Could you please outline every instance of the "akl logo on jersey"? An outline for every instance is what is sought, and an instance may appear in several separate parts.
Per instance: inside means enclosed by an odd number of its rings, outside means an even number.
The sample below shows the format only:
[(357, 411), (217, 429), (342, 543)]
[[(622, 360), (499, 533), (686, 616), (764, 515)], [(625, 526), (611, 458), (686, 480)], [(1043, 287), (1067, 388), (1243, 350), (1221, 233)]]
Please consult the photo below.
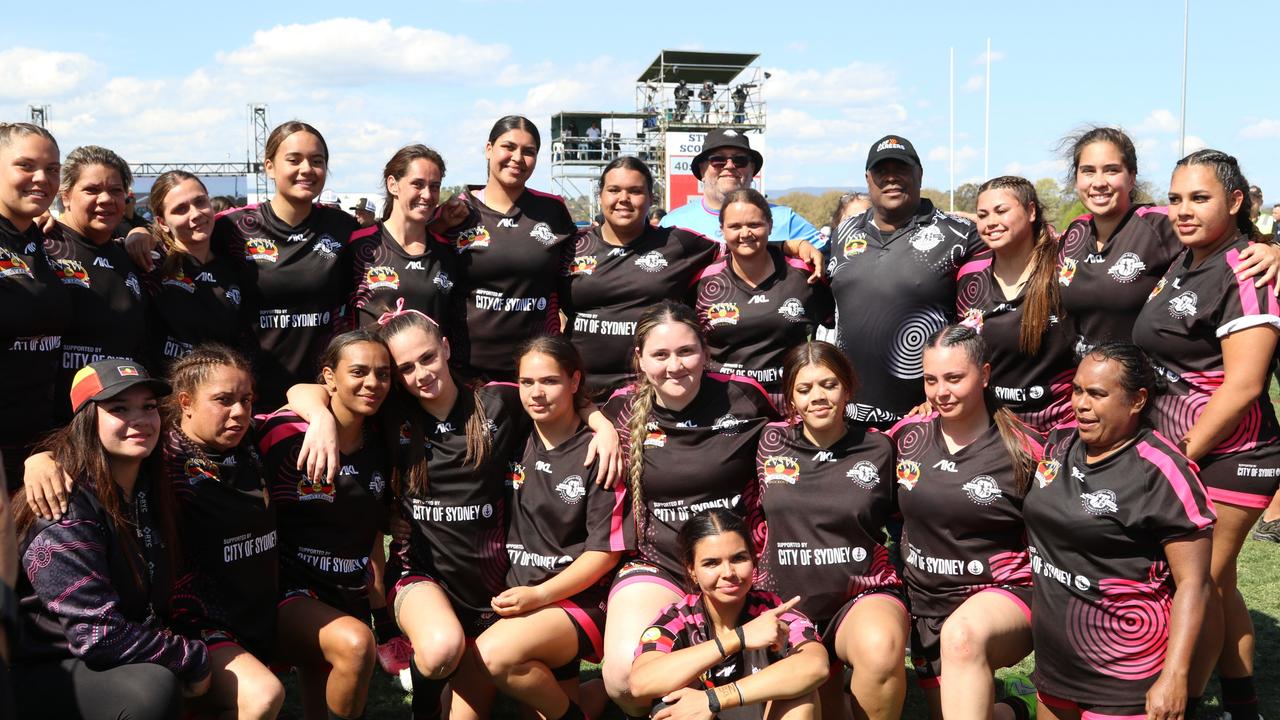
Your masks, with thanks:
[(175, 287), (183, 290), (189, 293), (194, 293), (196, 289), (194, 281), (186, 276), (183, 269), (179, 268), (174, 270), (171, 274), (166, 275), (162, 281), (163, 286)]
[(800, 471), (798, 459), (786, 456), (767, 456), (764, 460), (762, 466), (764, 481), (768, 484), (780, 482), (793, 485), (798, 481)]
[(1108, 274), (1119, 283), (1128, 283), (1134, 280), (1146, 267), (1138, 255), (1132, 252), (1126, 252), (1107, 270)]
[(530, 232), (530, 237), (532, 237), (542, 244), (547, 245), (553, 243), (556, 239), (555, 235), (548, 224), (544, 222), (538, 222)]
[(670, 264), (660, 251), (653, 250), (635, 259), (634, 264), (643, 270), (650, 273), (659, 272)]
[(1035, 474), (1035, 478), (1040, 488), (1045, 488), (1055, 480), (1060, 470), (1061, 466), (1057, 460), (1045, 459), (1038, 462)]
[(879, 483), (880, 479), (878, 469), (874, 463), (866, 460), (862, 460), (857, 463), (846, 473), (846, 477), (850, 478), (858, 487), (865, 489), (870, 489), (875, 487)]
[(803, 304), (796, 298), (792, 297), (785, 300), (779, 308), (777, 312), (785, 317), (792, 322), (804, 322), (806, 313)]
[(1075, 276), (1077, 267), (1077, 260), (1070, 258), (1063, 260), (1061, 265), (1058, 270), (1058, 280), (1060, 285), (1065, 287), (1070, 286)]
[(450, 292), (454, 286), (454, 283), (447, 273), (440, 271), (433, 280), (433, 283), (441, 292), (446, 293)]
[(912, 490), (917, 483), (920, 477), (920, 467), (918, 462), (910, 460), (899, 460), (896, 466), (896, 476), (898, 484), (908, 491)]
[(28, 265), (22, 258), (4, 248), (0, 247), (0, 279), (5, 278), (19, 276), (33, 277)]
[(644, 447), (651, 447), (660, 448), (665, 447), (667, 440), (667, 436), (664, 430), (655, 422), (647, 423), (646, 430), (646, 436), (643, 442)]
[(269, 239), (263, 238), (252, 238), (245, 242), (245, 259), (261, 263), (266, 262), (274, 263), (278, 262), (279, 256), (279, 252), (277, 247), (274, 242)]
[(326, 234), (318, 237), (315, 245), (312, 251), (327, 256), (335, 256), (341, 249), (342, 245), (331, 236)]
[(525, 480), (526, 475), (524, 466), (521, 463), (515, 462), (508, 463), (505, 480), (507, 487), (518, 491), (522, 486)]
[(597, 260), (595, 256), (579, 256), (574, 258), (570, 269), (571, 275), (592, 275), (597, 266)]
[(395, 269), (389, 266), (372, 266), (366, 271), (365, 278), (367, 284), (370, 289), (398, 289), (400, 283), (399, 276)]
[(491, 243), (491, 237), (484, 225), (480, 225), (462, 232), (457, 238), (455, 242), (455, 249), (458, 254), (473, 248), (487, 248)]
[(706, 312), (709, 324), (714, 327), (721, 325), (736, 325), (740, 318), (740, 312), (737, 304), (730, 302), (721, 302), (710, 305)]
[(324, 477), (314, 479), (303, 477), (297, 484), (298, 501), (308, 501), (321, 500), (331, 503), (335, 500), (336, 489), (333, 483)]
[(984, 314), (982, 310), (977, 308), (968, 308), (959, 322), (959, 324), (970, 328), (977, 332), (981, 333), (984, 322)]
[(1118, 512), (1117, 497), (1114, 491), (1107, 488), (1090, 493), (1081, 493), (1082, 508), (1087, 512), (1096, 516), (1107, 514), (1114, 514)]
[(202, 481), (210, 480), (216, 482), (219, 478), (217, 467), (211, 462), (203, 458), (190, 458), (184, 464), (184, 472), (190, 485), (196, 485)]
[(928, 252), (942, 243), (945, 238), (941, 230), (935, 225), (930, 225), (919, 228), (913, 235), (909, 243), (919, 252)]
[(962, 487), (971, 501), (980, 505), (990, 505), (1003, 495), (994, 478), (989, 475), (979, 475), (966, 482)]
[(556, 491), (561, 500), (567, 504), (572, 505), (576, 505), (585, 497), (586, 489), (583, 481), (581, 477), (577, 475), (573, 475), (563, 480), (555, 486)]
[(125, 283), (126, 287), (130, 290), (135, 297), (140, 299), (142, 293), (139, 280), (134, 273), (130, 272), (126, 278)]
[(90, 288), (90, 279), (88, 274), (84, 267), (79, 261), (71, 260), (55, 260), (52, 265), (56, 275), (61, 279), (64, 284), (77, 285), (86, 288)]
[(844, 241), (842, 249), (843, 253), (846, 258), (855, 256), (864, 253), (867, 247), (867, 240), (864, 231), (857, 231)]
[(1149, 302), (1157, 296), (1164, 288), (1166, 284), (1166, 279), (1161, 278), (1149, 294), (1146, 302)]
[(1192, 291), (1186, 291), (1169, 301), (1169, 312), (1171, 316), (1177, 319), (1182, 319), (1193, 316), (1197, 313), (1198, 296)]

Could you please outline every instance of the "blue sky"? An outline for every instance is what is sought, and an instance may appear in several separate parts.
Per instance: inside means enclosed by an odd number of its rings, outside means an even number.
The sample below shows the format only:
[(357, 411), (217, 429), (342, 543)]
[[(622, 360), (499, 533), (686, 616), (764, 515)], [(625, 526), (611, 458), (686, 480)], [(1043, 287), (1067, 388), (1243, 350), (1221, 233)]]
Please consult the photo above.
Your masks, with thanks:
[[(448, 163), (446, 185), (483, 180), (482, 148), (493, 119), (510, 112), (526, 113), (546, 130), (547, 117), (560, 110), (635, 108), (635, 78), (662, 48), (761, 53), (760, 65), (774, 75), (764, 90), (770, 113), (765, 163), (769, 188), (861, 185), (867, 144), (891, 131), (912, 139), (924, 160), (926, 186), (947, 187), (948, 48), (956, 48), (957, 182), (983, 179), (983, 55), (988, 35), (993, 46), (990, 173), (1062, 178), (1065, 167), (1055, 147), (1061, 137), (1084, 123), (1119, 124), (1139, 146), (1140, 175), (1163, 192), (1177, 154), (1182, 40), (1182, 0), (1104, 4), (1090, 14), (1064, 12), (1090, 6), (1038, 3), (795, 4), (763, 3), (558, 3), (455, 0), (425, 3), (135, 3), (114, 7), (78, 2), (58, 3), (56, 11), (10, 14), (0, 29), (0, 120), (26, 119), (28, 104), (50, 104), (53, 129), (64, 151), (84, 143), (106, 144), (133, 162), (243, 160), (249, 143), (246, 104), (268, 102), (272, 124), (297, 117), (319, 126), (333, 151), (329, 188), (352, 193), (379, 192), (379, 168), (398, 146), (421, 141), (441, 149)], [(1188, 149), (1210, 145), (1238, 155), (1250, 180), (1263, 188), (1269, 205), (1280, 200), (1280, 96), (1276, 39), (1280, 10), (1259, 0), (1234, 3), (1226, 14), (1205, 0), (1192, 0), (1187, 124)], [(552, 190), (546, 155), (531, 185)]]

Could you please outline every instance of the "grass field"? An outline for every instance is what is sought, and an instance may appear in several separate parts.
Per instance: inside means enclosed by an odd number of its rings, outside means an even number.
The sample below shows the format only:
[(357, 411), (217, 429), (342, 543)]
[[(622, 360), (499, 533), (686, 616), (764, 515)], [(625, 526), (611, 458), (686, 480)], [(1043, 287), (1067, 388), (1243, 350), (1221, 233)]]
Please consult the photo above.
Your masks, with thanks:
[[(1247, 540), (1240, 558), (1240, 586), (1252, 613), (1257, 635), (1255, 682), (1260, 697), (1260, 711), (1264, 717), (1280, 718), (1280, 663), (1273, 664), (1280, 655), (1280, 545)], [(386, 718), (405, 718), (409, 717), (408, 696), (399, 690), (399, 685), (380, 670), (376, 670), (366, 716), (370, 720)], [(909, 720), (923, 719), (927, 717), (922, 697), (913, 683), (909, 683), (907, 702), (903, 717)], [(301, 711), (291, 682), (287, 682), (289, 700), (280, 718), (301, 718)], [(515, 718), (519, 715), (509, 703), (503, 703), (494, 714), (499, 718)], [(1003, 675), (1007, 672), (1029, 673), (1033, 666), (1032, 658), (1028, 658), (1016, 667), (998, 674)], [(1219, 716), (1215, 699), (1198, 716), (1202, 718), (1213, 718)], [(584, 666), (584, 675), (597, 675), (596, 669)], [(604, 716), (611, 720), (622, 716), (616, 712)], [(1218, 688), (1211, 686), (1209, 695), (1213, 695)]]

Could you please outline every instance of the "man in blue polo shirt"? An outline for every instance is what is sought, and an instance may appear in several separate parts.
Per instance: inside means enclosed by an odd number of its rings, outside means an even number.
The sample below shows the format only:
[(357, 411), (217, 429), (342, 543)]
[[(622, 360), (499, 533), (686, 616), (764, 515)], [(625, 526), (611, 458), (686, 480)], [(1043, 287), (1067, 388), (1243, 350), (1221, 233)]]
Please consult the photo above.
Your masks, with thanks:
[[(725, 196), (734, 190), (751, 187), (752, 179), (764, 164), (762, 155), (751, 148), (747, 137), (736, 129), (718, 129), (708, 132), (702, 150), (691, 161), (691, 173), (701, 181), (702, 197), (700, 202), (690, 202), (668, 213), (661, 222), (662, 227), (683, 227), (723, 243), (719, 215)], [(826, 242), (815, 227), (788, 207), (771, 203), (773, 230), (769, 240), (773, 242), (784, 242), (788, 240), (805, 240), (822, 250)]]

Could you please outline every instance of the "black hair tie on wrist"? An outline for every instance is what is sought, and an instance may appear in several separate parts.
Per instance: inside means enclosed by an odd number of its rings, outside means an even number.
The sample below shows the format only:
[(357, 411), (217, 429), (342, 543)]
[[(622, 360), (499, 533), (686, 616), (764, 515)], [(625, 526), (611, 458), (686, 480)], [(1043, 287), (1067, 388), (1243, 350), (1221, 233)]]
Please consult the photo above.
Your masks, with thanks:
[(708, 706), (710, 711), (714, 714), (721, 712), (722, 707), (714, 688), (710, 688), (705, 691), (708, 699)]

